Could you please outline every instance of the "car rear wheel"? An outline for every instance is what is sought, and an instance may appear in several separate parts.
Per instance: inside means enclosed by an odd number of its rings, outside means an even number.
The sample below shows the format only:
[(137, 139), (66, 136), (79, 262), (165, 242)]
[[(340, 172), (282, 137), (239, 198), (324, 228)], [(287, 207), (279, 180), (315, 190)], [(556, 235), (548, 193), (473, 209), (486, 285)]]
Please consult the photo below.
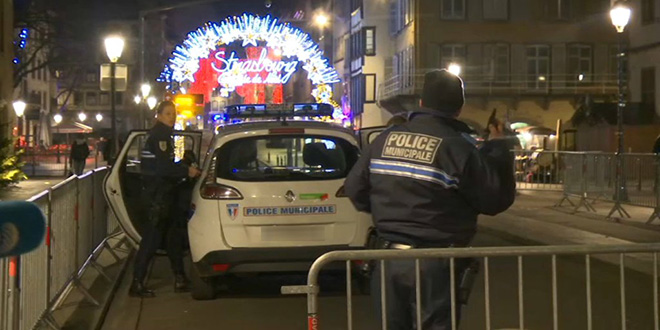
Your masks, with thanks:
[(192, 283), (191, 294), (192, 298), (196, 300), (210, 300), (214, 299), (216, 294), (214, 277), (201, 277), (196, 267), (193, 265), (190, 272), (191, 276), (191, 285)]

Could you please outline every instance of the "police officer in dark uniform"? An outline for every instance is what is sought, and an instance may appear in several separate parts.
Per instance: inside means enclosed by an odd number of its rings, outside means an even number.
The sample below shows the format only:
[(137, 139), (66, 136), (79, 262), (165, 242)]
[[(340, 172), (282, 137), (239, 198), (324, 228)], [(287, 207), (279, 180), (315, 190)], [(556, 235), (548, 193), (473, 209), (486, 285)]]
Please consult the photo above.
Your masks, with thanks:
[(130, 288), (129, 295), (135, 297), (155, 297), (154, 292), (146, 288), (144, 283), (148, 267), (158, 248), (164, 235), (167, 235), (167, 252), (175, 277), (175, 291), (180, 292), (188, 290), (189, 282), (185, 275), (183, 261), (183, 242), (181, 226), (178, 224), (181, 220), (177, 211), (177, 185), (185, 178), (193, 178), (199, 176), (201, 172), (196, 167), (174, 162), (173, 128), (176, 120), (176, 112), (174, 102), (164, 101), (157, 106), (157, 121), (149, 133), (141, 157), (141, 162), (144, 186), (143, 191), (144, 203), (148, 203), (148, 220), (145, 224), (142, 237), (135, 261), (133, 282)]
[[(459, 77), (445, 70), (436, 70), (426, 74), (421, 107), (410, 113), (408, 122), (388, 129), (378, 136), (364, 152), (348, 176), (345, 185), (345, 191), (357, 209), (372, 214), (382, 248), (398, 249), (464, 247), (470, 243), (476, 232), (478, 214), (496, 215), (511, 206), (515, 195), (515, 184), (513, 172), (513, 156), (510, 151), (511, 142), (506, 139), (501, 124), (490, 126), (490, 139), (478, 149), (468, 126), (457, 119), (464, 102), (463, 82)], [(416, 327), (415, 260), (398, 260), (385, 262), (385, 285), (387, 292), (387, 328), (393, 330), (419, 328), (427, 330), (451, 329), (450, 265), (447, 260), (428, 259), (420, 260), (421, 276), (422, 327)], [(372, 292), (380, 292), (380, 276), (372, 276)], [(381, 294), (374, 294), (378, 300)]]

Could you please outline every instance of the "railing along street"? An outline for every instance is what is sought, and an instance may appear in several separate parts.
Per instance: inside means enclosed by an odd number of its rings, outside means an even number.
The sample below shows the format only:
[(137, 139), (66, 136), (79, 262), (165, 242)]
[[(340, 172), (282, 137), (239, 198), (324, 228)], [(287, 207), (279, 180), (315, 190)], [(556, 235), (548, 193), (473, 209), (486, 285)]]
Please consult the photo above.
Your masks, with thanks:
[[(660, 252), (660, 243), (648, 244), (549, 246), (494, 247), (478, 248), (454, 248), (432, 249), (341, 251), (327, 253), (317, 259), (310, 268), (306, 286), (282, 286), (282, 294), (307, 294), (308, 329), (313, 330), (323, 329), (323, 320), (338, 317), (336, 315), (319, 318), (319, 295), (320, 291), (319, 276), (323, 268), (334, 262), (344, 262), (346, 266), (346, 305), (347, 329), (353, 329), (355, 312), (353, 306), (352, 262), (356, 261), (377, 260), (380, 264), (380, 272), (374, 272), (371, 276), (380, 277), (380, 296), (381, 310), (386, 311), (388, 293), (385, 284), (386, 261), (397, 260), (415, 260), (415, 266), (415, 324), (422, 324), (422, 312), (420, 278), (425, 275), (420, 273), (420, 260), (435, 259), (436, 262), (449, 262), (452, 330), (457, 329), (458, 288), (457, 261), (463, 258), (476, 258), (482, 264), (484, 302), (483, 306), (485, 329), (493, 329), (493, 306), (502, 303), (500, 297), (492, 293), (497, 287), (517, 288), (516, 329), (526, 329), (526, 315), (536, 315), (545, 311), (530, 311), (526, 303), (525, 278), (524, 267), (525, 261), (532, 257), (547, 257), (546, 261), (551, 274), (550, 278), (552, 322), (553, 330), (570, 324), (561, 324), (560, 301), (558, 293), (561, 284), (558, 280), (558, 257), (576, 257), (584, 261), (584, 298), (581, 302), (586, 310), (586, 330), (595, 329), (594, 305), (599, 302), (597, 298), (618, 301), (620, 322), (616, 327), (626, 330), (629, 323), (653, 325), (656, 330), (660, 329), (660, 321), (658, 311), (658, 252)], [(638, 255), (640, 252), (651, 256), (653, 278), (647, 285), (652, 292), (653, 304), (645, 304), (653, 316), (653, 320), (632, 320), (627, 311), (626, 258), (633, 254)], [(618, 289), (605, 292), (594, 292), (594, 281), (598, 279), (592, 273), (592, 259), (603, 255), (614, 256), (618, 261)], [(508, 257), (517, 260), (517, 272), (504, 281), (491, 281), (491, 271), (498, 269), (498, 262)], [(381, 313), (382, 329), (387, 329), (387, 313)], [(533, 293), (539, 291), (539, 288), (531, 288)], [(575, 301), (577, 297), (573, 296), (571, 300)]]
[(7, 258), (0, 260), (0, 330), (13, 330), (34, 329), (40, 324), (45, 325), (52, 329), (60, 328), (52, 315), (61, 305), (73, 289), (78, 289), (88, 302), (96, 305), (100, 304), (96, 299), (79, 280), (87, 268), (93, 268), (103, 277), (110, 279), (103, 269), (96, 261), (102, 251), (106, 251), (118, 262), (122, 260), (115, 252), (116, 247), (109, 245), (109, 239), (118, 237), (121, 233), (119, 226), (114, 217), (109, 217), (108, 207), (103, 192), (103, 183), (108, 168), (99, 168), (79, 176), (73, 176), (28, 200), (41, 208), (47, 220), (47, 234), (44, 244), (37, 249), (25, 255)]

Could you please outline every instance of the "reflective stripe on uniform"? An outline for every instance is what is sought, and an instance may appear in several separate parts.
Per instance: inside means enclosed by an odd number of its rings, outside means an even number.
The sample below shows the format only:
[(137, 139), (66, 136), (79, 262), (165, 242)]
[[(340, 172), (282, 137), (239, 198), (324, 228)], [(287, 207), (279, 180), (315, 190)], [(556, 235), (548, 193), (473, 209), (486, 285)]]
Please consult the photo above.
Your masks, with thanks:
[(451, 176), (439, 169), (432, 167), (426, 166), (403, 162), (374, 159), (372, 159), (369, 168), (371, 173), (396, 176), (410, 178), (439, 184), (446, 188), (458, 188), (459, 179), (458, 178)]

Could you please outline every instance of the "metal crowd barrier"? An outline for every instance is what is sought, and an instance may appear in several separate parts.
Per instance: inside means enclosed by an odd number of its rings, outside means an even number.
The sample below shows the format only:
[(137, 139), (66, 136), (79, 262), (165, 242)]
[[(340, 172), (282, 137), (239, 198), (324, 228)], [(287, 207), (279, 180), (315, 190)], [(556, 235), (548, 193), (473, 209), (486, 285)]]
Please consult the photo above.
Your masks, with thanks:
[(518, 189), (527, 190), (548, 190), (561, 191), (564, 180), (562, 164), (564, 153), (549, 151), (543, 151), (539, 152), (535, 151), (518, 150), (514, 150), (515, 159), (514, 168)]
[[(616, 191), (617, 155), (613, 153), (595, 152), (566, 152), (544, 151), (527, 151), (515, 150), (515, 173), (518, 190), (534, 190), (557, 191), (563, 192), (562, 198), (556, 205), (561, 206), (566, 201), (577, 211), (583, 208), (591, 212), (597, 212), (592, 203), (597, 200), (615, 202), (618, 207), (610, 215), (616, 210), (620, 210), (622, 216), (630, 216), (621, 205), (626, 205), (653, 208), (654, 212), (647, 222), (650, 223), (660, 216), (660, 156), (655, 154), (638, 154), (630, 153), (621, 155), (623, 164), (622, 175), (625, 189), (617, 202)], [(570, 198), (580, 198), (575, 204)]]
[[(491, 318), (492, 314), (491, 297), (499, 298), (491, 295), (491, 286), (511, 287), (510, 283), (490, 283), (489, 272), (497, 267), (490, 265), (503, 257), (517, 257), (517, 276), (510, 277), (517, 287), (518, 305), (517, 311), (518, 329), (525, 329), (525, 316), (524, 265), (525, 257), (540, 256), (550, 256), (553, 330), (560, 328), (560, 319), (558, 293), (558, 269), (557, 264), (558, 256), (578, 256), (583, 258), (585, 267), (585, 279), (586, 329), (592, 330), (594, 325), (593, 305), (596, 298), (592, 288), (592, 273), (591, 261), (594, 255), (618, 255), (619, 281), (619, 290), (612, 290), (614, 297), (605, 299), (619, 299), (621, 328), (626, 329), (629, 322), (636, 321), (630, 319), (626, 311), (626, 270), (625, 258), (627, 254), (648, 253), (653, 254), (653, 306), (647, 306), (653, 311), (654, 329), (660, 330), (658, 290), (658, 252), (660, 252), (660, 243), (651, 244), (544, 246), (498, 247), (392, 250), (337, 251), (324, 254), (313, 263), (308, 273), (307, 286), (282, 286), (282, 294), (307, 294), (308, 330), (319, 330), (323, 322), (319, 318), (319, 276), (322, 268), (333, 262), (346, 262), (346, 287), (347, 329), (353, 329), (352, 261), (379, 260), (381, 271), (371, 276), (380, 276), (381, 294), (380, 300), (382, 311), (386, 310), (387, 295), (384, 272), (387, 260), (415, 260), (416, 298), (415, 324), (422, 325), (421, 305), (420, 268), (420, 259), (430, 259), (449, 260), (450, 270), (450, 286), (452, 330), (456, 330), (457, 326), (456, 258), (478, 258), (483, 266), (484, 302), (485, 329), (492, 329)], [(381, 313), (383, 329), (386, 329), (387, 313)], [(608, 292), (598, 292), (600, 300)]]
[(73, 176), (28, 200), (39, 206), (47, 219), (47, 236), (43, 245), (36, 250), (24, 255), (0, 260), (0, 330), (15, 330), (32, 329), (42, 324), (54, 329), (61, 328), (52, 316), (73, 289), (78, 289), (89, 302), (95, 305), (99, 304), (81, 283), (80, 278), (85, 270), (89, 267), (96, 269), (103, 277), (110, 279), (100, 266), (96, 263), (96, 259), (102, 250), (107, 250), (117, 262), (121, 260), (107, 241), (111, 236), (120, 233), (118, 223), (113, 220), (108, 221), (108, 209), (103, 193), (103, 182), (108, 170), (100, 167), (79, 177)]

